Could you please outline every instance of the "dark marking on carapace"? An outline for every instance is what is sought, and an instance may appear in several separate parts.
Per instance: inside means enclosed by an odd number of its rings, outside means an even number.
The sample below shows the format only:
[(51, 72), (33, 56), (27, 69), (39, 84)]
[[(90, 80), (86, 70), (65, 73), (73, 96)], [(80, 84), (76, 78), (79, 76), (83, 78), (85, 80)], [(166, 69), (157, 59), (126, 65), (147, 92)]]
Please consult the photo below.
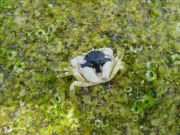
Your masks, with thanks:
[(85, 56), (84, 60), (86, 60), (86, 63), (82, 64), (81, 63), (81, 68), (88, 67), (95, 68), (96, 72), (99, 72), (97, 73), (101, 72), (100, 66), (102, 66), (107, 62), (112, 60), (109, 58), (105, 58), (105, 54), (103, 52), (99, 51), (92, 51), (90, 52), (86, 55)]

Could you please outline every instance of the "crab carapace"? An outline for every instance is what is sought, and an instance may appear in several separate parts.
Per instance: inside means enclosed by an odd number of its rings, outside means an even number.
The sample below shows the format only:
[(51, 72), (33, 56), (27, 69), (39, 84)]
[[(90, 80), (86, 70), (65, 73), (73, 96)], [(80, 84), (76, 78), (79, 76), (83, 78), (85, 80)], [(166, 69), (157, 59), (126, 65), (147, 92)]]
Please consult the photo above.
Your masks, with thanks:
[(90, 67), (95, 69), (97, 73), (101, 72), (101, 68), (99, 67), (102, 67), (106, 62), (111, 61), (111, 59), (106, 57), (106, 55), (100, 51), (92, 51), (85, 55), (85, 56), (84, 60), (86, 61), (85, 63), (80, 65), (82, 69), (83, 68), (86, 67)]

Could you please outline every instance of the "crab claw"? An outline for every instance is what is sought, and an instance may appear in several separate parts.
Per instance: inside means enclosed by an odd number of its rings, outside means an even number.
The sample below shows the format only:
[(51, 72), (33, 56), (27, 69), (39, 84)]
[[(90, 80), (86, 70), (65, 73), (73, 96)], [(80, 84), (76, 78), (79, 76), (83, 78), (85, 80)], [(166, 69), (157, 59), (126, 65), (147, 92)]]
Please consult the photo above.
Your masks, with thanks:
[(96, 74), (94, 70), (95, 69), (93, 69), (89, 67), (83, 67), (85, 68), (80, 68), (80, 70), (81, 74), (85, 77), (84, 78), (90, 82), (96, 83), (100, 83), (101, 81), (101, 80)]
[(109, 61), (107, 62), (103, 65), (102, 72), (102, 79), (108, 80), (109, 77), (113, 69), (114, 63), (115, 62)]

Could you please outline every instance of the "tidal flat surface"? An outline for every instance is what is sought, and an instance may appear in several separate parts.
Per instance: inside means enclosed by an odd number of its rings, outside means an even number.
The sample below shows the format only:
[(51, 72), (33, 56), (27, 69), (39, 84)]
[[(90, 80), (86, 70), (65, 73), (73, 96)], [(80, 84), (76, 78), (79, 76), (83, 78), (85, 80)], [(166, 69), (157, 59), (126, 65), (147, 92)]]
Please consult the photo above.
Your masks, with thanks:
[[(180, 132), (179, 128), (180, 106), (179, 102), (180, 98), (180, 35), (180, 0), (71, 0), (0, 0), (0, 135), (178, 135)], [(118, 74), (109, 82), (85, 88), (76, 88), (75, 93), (76, 101), (69, 96), (69, 86), (76, 79), (72, 76), (61, 78), (59, 70), (68, 66), (70, 59), (94, 48), (101, 48), (103, 47), (109, 47), (114, 50), (117, 48), (124, 50), (124, 56), (122, 60), (126, 63), (126, 72), (122, 75)]]

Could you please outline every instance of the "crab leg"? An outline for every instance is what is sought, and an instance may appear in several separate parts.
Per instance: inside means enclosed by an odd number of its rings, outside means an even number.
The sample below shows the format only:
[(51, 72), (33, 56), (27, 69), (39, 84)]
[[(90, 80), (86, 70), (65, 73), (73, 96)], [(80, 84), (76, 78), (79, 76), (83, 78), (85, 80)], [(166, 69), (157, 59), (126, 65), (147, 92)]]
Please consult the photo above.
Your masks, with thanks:
[(70, 89), (70, 91), (74, 90), (75, 86), (82, 87), (87, 87), (92, 85), (96, 85), (93, 83), (85, 82), (75, 81), (71, 84)]
[(124, 56), (124, 49), (119, 47), (116, 48), (117, 53), (116, 51), (117, 54), (116, 54), (119, 59), (122, 59)]
[[(66, 67), (68, 68), (63, 68), (55, 69), (54, 71), (58, 72), (58, 73), (57, 77), (60, 78), (66, 77), (67, 76), (71, 76), (72, 75), (71, 68), (72, 67)], [(60, 72), (60, 73), (59, 74), (59, 72)]]
[(61, 73), (57, 75), (58, 78), (62, 78), (67, 76), (71, 76), (73, 74), (70, 72), (63, 72), (65, 73)]
[(94, 83), (86, 82), (74, 81), (70, 86), (70, 96), (73, 97), (75, 96), (75, 86), (80, 87), (86, 87), (91, 86), (96, 84)]

